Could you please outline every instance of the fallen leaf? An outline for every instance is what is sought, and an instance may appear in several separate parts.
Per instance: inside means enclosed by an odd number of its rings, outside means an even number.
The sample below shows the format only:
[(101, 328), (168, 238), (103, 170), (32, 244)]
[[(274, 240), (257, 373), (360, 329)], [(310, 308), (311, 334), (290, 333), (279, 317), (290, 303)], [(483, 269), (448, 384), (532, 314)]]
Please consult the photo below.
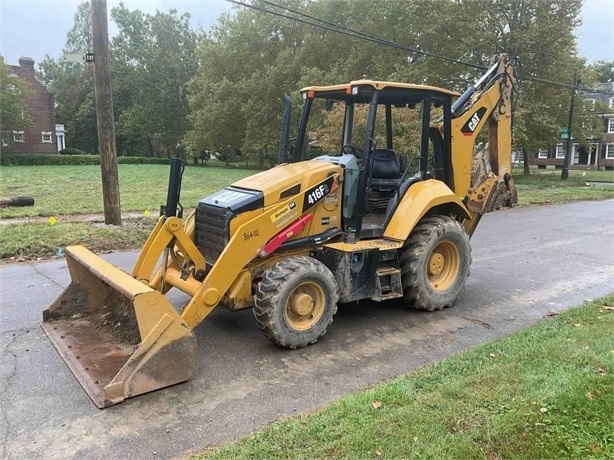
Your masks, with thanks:
[(413, 440), (416, 444), (418, 441), (418, 436), (414, 436), (413, 439)]
[(614, 311), (614, 307), (608, 306), (606, 306), (602, 307), (606, 310), (610, 311)]
[(594, 400), (594, 397), (592, 393), (590, 392), (588, 392), (584, 395), (590, 400)]
[(545, 317), (553, 317), (560, 314), (558, 313), (560, 312), (552, 311), (548, 311), (545, 315)]
[(541, 407), (539, 410), (542, 414), (547, 412), (549, 410), (545, 407)]
[(492, 357), (496, 357), (497, 356), (493, 353), (490, 353), (491, 358)]
[(374, 409), (378, 409), (380, 408), (382, 404), (381, 401), (377, 400), (372, 402), (372, 405)]
[(580, 327), (583, 325), (580, 323), (575, 323), (574, 326), (576, 327)]
[(381, 451), (376, 449), (374, 453), (377, 457), (381, 457), (382, 456), (382, 452)]
[(597, 372), (600, 374), (605, 374), (606, 372), (606, 370), (604, 368), (600, 367), (597, 370)]

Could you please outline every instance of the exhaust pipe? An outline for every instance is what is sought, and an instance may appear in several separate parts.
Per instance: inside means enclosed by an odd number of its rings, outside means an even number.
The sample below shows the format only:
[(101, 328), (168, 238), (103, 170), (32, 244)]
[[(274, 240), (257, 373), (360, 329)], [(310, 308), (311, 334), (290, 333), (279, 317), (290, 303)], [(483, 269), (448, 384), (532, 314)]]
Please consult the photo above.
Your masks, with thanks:
[(171, 158), (171, 165), (167, 195), (166, 205), (161, 207), (160, 214), (168, 218), (178, 216), (176, 217), (183, 218), (183, 208), (180, 203), (180, 197), (182, 178), (184, 167), (180, 158)]

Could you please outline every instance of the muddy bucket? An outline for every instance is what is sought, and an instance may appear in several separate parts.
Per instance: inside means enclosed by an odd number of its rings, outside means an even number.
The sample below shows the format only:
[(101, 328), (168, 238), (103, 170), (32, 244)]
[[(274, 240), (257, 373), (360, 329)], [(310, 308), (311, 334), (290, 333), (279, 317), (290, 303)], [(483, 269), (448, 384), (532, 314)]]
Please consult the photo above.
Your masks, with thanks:
[(136, 280), (120, 269), (98, 257), (82, 246), (68, 246), (65, 253), (71, 277), (71, 283), (49, 308), (43, 311), (43, 329), (59, 353), (95, 404), (102, 408), (122, 402), (127, 398), (179, 383), (191, 378), (195, 367), (196, 341), (190, 329), (163, 294)]

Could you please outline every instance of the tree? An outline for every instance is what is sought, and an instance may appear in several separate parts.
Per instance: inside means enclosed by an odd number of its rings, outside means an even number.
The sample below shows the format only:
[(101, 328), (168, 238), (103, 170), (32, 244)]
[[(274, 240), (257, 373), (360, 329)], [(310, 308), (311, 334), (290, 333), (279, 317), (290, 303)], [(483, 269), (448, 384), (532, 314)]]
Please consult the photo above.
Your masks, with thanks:
[(97, 152), (98, 146), (94, 99), (94, 92), (93, 69), (84, 59), (86, 53), (92, 52), (92, 27), (90, 2), (86, 1), (78, 5), (74, 18), (74, 25), (67, 34), (67, 38), (63, 51), (63, 55), (81, 56), (81, 60), (74, 61), (63, 58), (53, 59), (48, 56), (39, 64), (39, 76), (53, 95), (56, 106), (56, 122), (64, 124), (66, 128), (66, 140), (68, 146), (75, 147), (88, 152)]
[(131, 11), (121, 5), (112, 9), (112, 15), (119, 28), (119, 34), (113, 39), (114, 61), (114, 75), (117, 80), (116, 87), (118, 110), (117, 125), (122, 142), (130, 148), (136, 148), (151, 154), (160, 149), (165, 156), (177, 155), (181, 137), (185, 131), (185, 121), (188, 109), (186, 84), (195, 75), (197, 68), (196, 47), (201, 35), (189, 28), (189, 14), (178, 15), (177, 10), (171, 10), (167, 13), (158, 12), (154, 15), (149, 15), (137, 10)]
[(12, 74), (11, 67), (4, 62), (4, 58), (0, 55), (0, 105), (1, 109), (0, 120), (0, 130), (3, 142), (7, 140), (8, 132), (13, 128), (23, 128), (27, 126), (31, 123), (26, 111), (27, 106), (27, 102), (32, 95), (32, 91), (27, 82)]
[[(246, 152), (261, 152), (277, 145), (281, 110), (280, 98), (284, 92), (292, 95), (296, 117), (300, 103), (296, 88), (310, 84), (331, 84), (366, 77), (385, 79), (405, 60), (398, 50), (386, 48), (351, 37), (252, 9), (243, 9), (223, 17), (199, 50), (200, 70), (190, 84), (190, 120), (192, 127), (186, 135), (186, 141), (195, 148), (232, 145)], [(372, 2), (363, 1), (307, 2), (299, 0), (287, 0), (280, 2), (258, 1), (257, 5), (278, 13), (297, 16), (292, 11), (322, 17), (330, 23), (375, 32), (399, 35), (404, 18), (397, 18), (394, 13), (404, 1)]]
[[(113, 87), (113, 100), (117, 133), (117, 151), (122, 154), (170, 155), (175, 154), (185, 129), (185, 122), (187, 111), (187, 83), (198, 69), (196, 46), (202, 35), (189, 28), (189, 14), (180, 15), (174, 10), (149, 15), (137, 10), (130, 11), (121, 4), (111, 10), (111, 19), (116, 22), (119, 31), (110, 44)], [(56, 115), (58, 122), (66, 124), (68, 145), (93, 152), (97, 150), (96, 124), (94, 106), (94, 88), (92, 64), (83, 62), (70, 62), (61, 58), (56, 60), (47, 57), (40, 65), (40, 76), (54, 95), (58, 105)], [(84, 2), (78, 6), (73, 26), (68, 33), (64, 53), (84, 56), (92, 51), (90, 2)]]
[(601, 83), (614, 82), (614, 60), (610, 61), (600, 60), (589, 66), (589, 70), (595, 73), (595, 78), (597, 82)]
[[(397, 0), (323, 0), (316, 2), (289, 0), (275, 3), (259, 0), (254, 5), (313, 23), (316, 17), (326, 21), (324, 29), (251, 9), (239, 9), (221, 19), (199, 51), (200, 70), (190, 84), (191, 127), (185, 138), (194, 147), (226, 145), (240, 146), (244, 150), (256, 150), (276, 143), (280, 109), (279, 99), (283, 92), (289, 92), (297, 103), (296, 88), (310, 84), (333, 84), (360, 78), (386, 79), (440, 86), (462, 92), (481, 75), (494, 54), (505, 53), (523, 58), (525, 74), (536, 80), (523, 82), (523, 93), (518, 100), (516, 119), (516, 147), (528, 153), (554, 141), (567, 117), (569, 89), (542, 81), (571, 83), (574, 71), (581, 71), (586, 63), (578, 57), (573, 30), (579, 23), (581, 0), (556, 0), (550, 3), (539, 0), (493, 0), (489, 2), (438, 0), (428, 2)], [(430, 53), (426, 55), (368, 41), (332, 30), (340, 26), (394, 42), (405, 47)]]

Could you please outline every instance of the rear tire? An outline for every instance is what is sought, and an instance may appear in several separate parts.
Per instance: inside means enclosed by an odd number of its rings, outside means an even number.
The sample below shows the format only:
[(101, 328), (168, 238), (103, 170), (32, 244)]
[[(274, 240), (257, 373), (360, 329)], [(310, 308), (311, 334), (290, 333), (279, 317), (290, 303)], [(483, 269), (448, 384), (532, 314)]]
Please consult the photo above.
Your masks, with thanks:
[(404, 296), (404, 301), (412, 308), (429, 311), (440, 310), (453, 304), (461, 294), (464, 289), (471, 263), (471, 250), (469, 238), (463, 228), (458, 222), (447, 216), (438, 215), (423, 218), (409, 236), (408, 243), (401, 251), (400, 258)]
[(303, 347), (316, 342), (325, 333), (337, 310), (338, 289), (334, 276), (324, 264), (312, 258), (304, 256), (296, 256), (278, 262), (265, 272), (257, 287), (253, 309), (257, 325), (269, 339), (280, 346), (292, 349)]

